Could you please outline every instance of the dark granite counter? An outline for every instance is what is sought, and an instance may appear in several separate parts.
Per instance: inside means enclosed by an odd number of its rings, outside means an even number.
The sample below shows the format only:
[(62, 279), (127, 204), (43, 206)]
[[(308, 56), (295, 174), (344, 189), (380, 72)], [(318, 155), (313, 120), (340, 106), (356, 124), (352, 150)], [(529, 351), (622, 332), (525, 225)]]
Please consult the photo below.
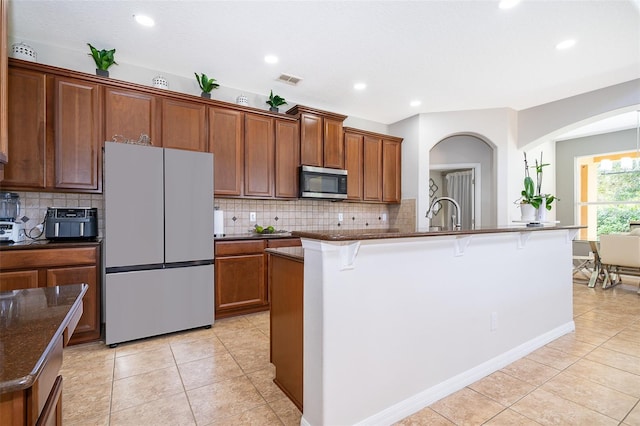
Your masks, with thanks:
[(16, 243), (5, 243), (7, 242), (0, 243), (0, 250), (17, 250), (32, 249), (55, 248), (67, 248), (92, 247), (101, 244), (102, 239), (88, 240), (55, 241), (44, 239), (40, 239), (38, 240), (28, 240)]
[(74, 284), (70, 285), (0, 292), (0, 394), (28, 388), (36, 381), (58, 337), (63, 334), (76, 312), (82, 305), (82, 298), (89, 287), (85, 284)]
[(215, 241), (240, 240), (261, 239), (270, 239), (289, 238), (293, 237), (291, 232), (276, 232), (268, 234), (264, 234), (254, 233), (246, 232), (248, 233), (236, 234), (228, 234), (222, 237), (214, 237)]
[(264, 251), (268, 253), (298, 261), (304, 261), (304, 251), (302, 247), (284, 247), (280, 248), (269, 248)]
[(425, 237), (450, 236), (464, 236), (482, 234), (518, 232), (541, 232), (553, 230), (561, 230), (582, 229), (586, 226), (573, 225), (567, 226), (554, 226), (528, 227), (524, 225), (517, 225), (513, 226), (480, 228), (472, 230), (465, 230), (453, 231), (449, 230), (428, 232), (400, 232), (394, 229), (386, 230), (382, 229), (348, 230), (331, 230), (309, 231), (292, 231), (292, 236), (296, 237), (328, 241), (351, 241), (360, 240), (383, 239)]

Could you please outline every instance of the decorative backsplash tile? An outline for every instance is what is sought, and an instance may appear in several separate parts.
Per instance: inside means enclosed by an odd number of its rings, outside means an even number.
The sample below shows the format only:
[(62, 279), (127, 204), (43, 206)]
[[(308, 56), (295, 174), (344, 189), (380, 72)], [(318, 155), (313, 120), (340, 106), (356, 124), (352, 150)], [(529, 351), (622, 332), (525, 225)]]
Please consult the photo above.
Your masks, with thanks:
[[(322, 200), (264, 200), (215, 198), (215, 205), (224, 211), (225, 234), (230, 235), (247, 233), (257, 224), (263, 226), (271, 225), (278, 230), (294, 231), (299, 230), (377, 229), (396, 228), (404, 232), (413, 232), (416, 228), (415, 199), (404, 200), (398, 205), (373, 204), (344, 202), (334, 202)], [(18, 192), (22, 206), (21, 215), (29, 218), (24, 228), (29, 231), (44, 221), (48, 207), (94, 207), (98, 209), (98, 219), (99, 236), (104, 237), (104, 199), (103, 194), (31, 192)], [(256, 222), (249, 221), (251, 212), (256, 212)], [(343, 218), (342, 222), (337, 221), (340, 213)], [(38, 231), (34, 228), (32, 235), (37, 235)]]

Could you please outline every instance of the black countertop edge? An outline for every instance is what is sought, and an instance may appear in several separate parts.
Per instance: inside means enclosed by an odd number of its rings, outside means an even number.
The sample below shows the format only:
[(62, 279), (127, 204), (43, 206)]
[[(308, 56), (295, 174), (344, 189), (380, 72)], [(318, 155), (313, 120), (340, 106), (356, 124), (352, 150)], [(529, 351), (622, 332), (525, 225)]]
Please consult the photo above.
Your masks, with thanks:
[(277, 233), (263, 234), (254, 233), (232, 234), (227, 234), (223, 236), (219, 237), (214, 237), (214, 241), (238, 240), (257, 239), (270, 239), (289, 238), (293, 238), (292, 233), (290, 232), (275, 232)]
[(304, 249), (298, 246), (296, 247), (289, 247), (273, 248), (269, 248), (265, 249), (265, 252), (274, 255), (291, 259), (297, 261), (304, 261)]
[(515, 226), (495, 227), (470, 230), (421, 232), (400, 232), (396, 230), (364, 230), (330, 231), (326, 230), (318, 231), (293, 231), (292, 236), (302, 238), (329, 241), (351, 241), (360, 240), (383, 239), (409, 238), (422, 237), (459, 236), (469, 236), (483, 234), (508, 233), (519, 232), (539, 232), (544, 231), (582, 229), (587, 227), (582, 225), (529, 227), (522, 225)]

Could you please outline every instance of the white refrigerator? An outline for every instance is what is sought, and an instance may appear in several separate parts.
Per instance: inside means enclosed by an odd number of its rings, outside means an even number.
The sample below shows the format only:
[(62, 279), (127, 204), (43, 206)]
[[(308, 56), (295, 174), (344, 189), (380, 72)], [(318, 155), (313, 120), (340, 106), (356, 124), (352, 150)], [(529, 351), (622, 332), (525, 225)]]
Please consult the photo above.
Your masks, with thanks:
[(213, 154), (112, 142), (106, 142), (104, 160), (105, 228), (105, 281), (104, 286), (105, 344), (113, 346), (123, 342), (193, 328), (212, 325), (214, 321), (214, 270), (213, 219), (214, 215)]

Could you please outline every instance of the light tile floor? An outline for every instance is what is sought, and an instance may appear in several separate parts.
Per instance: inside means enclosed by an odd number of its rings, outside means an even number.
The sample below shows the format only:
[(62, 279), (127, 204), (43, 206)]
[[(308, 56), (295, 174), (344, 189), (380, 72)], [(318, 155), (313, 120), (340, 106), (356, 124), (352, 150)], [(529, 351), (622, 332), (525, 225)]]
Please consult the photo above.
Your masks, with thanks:
[[(120, 345), (113, 350), (100, 343), (65, 348), (63, 369), (63, 420), (65, 425), (300, 425), (301, 413), (273, 383), (274, 369), (269, 362), (269, 317), (267, 312), (217, 321), (212, 328), (189, 331)], [(618, 425), (640, 426), (640, 297), (633, 288), (620, 286), (608, 290), (590, 289), (581, 281), (574, 284), (574, 311), (576, 331), (554, 341), (525, 357), (403, 420), (396, 425)]]

